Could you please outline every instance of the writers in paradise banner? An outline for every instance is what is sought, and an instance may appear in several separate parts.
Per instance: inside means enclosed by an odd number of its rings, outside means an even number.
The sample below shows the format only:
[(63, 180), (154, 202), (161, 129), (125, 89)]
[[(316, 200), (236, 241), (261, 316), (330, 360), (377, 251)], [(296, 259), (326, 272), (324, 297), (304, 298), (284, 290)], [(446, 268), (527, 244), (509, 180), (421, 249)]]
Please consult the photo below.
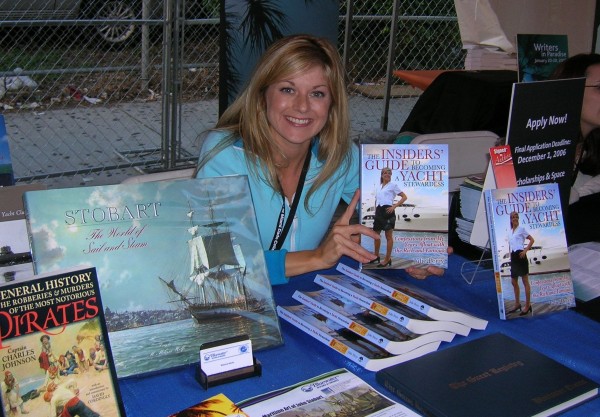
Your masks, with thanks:
[(555, 34), (517, 34), (517, 48), (518, 78), (520, 82), (540, 81), (548, 79), (552, 74), (558, 64), (568, 58), (568, 39), (567, 35)]
[[(553, 183), (530, 186), (485, 190), (485, 199), (498, 295), (500, 317), (504, 319), (522, 316), (538, 315), (575, 306), (568, 253), (558, 185)], [(516, 224), (510, 221), (513, 216), (518, 220)], [(517, 256), (524, 264), (516, 264)]]
[(447, 268), (448, 225), (448, 147), (444, 144), (362, 144), (361, 149), (361, 191), (360, 214), (362, 224), (367, 226), (380, 233), (381, 240), (365, 238), (361, 240), (362, 245), (379, 257), (375, 262), (363, 265), (363, 268), (384, 267), (400, 269), (412, 264), (436, 265)]
[(2, 378), (2, 405), (7, 417), (26, 415), (32, 417), (65, 416), (69, 415), (115, 417), (124, 416), (109, 342), (107, 336), (95, 267), (65, 271), (25, 280), (0, 287), (0, 366)]

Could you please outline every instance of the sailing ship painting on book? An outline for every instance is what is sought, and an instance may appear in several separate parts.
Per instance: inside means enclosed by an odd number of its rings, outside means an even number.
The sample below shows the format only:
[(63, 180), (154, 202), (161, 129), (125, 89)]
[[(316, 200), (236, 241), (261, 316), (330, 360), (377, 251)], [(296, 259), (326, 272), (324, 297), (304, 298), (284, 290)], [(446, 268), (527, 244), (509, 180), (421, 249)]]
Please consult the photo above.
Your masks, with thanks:
[(255, 350), (282, 344), (282, 339), (246, 177), (233, 176), (221, 178), (180, 180), (37, 191), (25, 193), (25, 207), (32, 244), (33, 263), (38, 273), (75, 264), (86, 264), (97, 266), (108, 327), (119, 377), (130, 376), (192, 363), (197, 359), (197, 349), (202, 343), (240, 334), (249, 334)]
[(362, 268), (385, 267), (401, 269), (413, 264), (434, 265), (447, 268), (448, 223), (448, 146), (443, 144), (362, 144), (361, 149), (361, 191), (360, 216), (362, 224), (373, 229), (381, 234), (381, 240), (363, 238), (361, 242), (364, 247), (378, 256), (375, 262), (364, 264)]
[[(556, 183), (509, 188), (485, 190), (484, 194), (499, 306), (500, 318), (507, 319), (523, 316), (537, 315), (553, 311), (566, 309), (575, 305), (573, 285), (571, 278), (566, 239), (558, 186)], [(513, 216), (515, 224), (510, 220)]]

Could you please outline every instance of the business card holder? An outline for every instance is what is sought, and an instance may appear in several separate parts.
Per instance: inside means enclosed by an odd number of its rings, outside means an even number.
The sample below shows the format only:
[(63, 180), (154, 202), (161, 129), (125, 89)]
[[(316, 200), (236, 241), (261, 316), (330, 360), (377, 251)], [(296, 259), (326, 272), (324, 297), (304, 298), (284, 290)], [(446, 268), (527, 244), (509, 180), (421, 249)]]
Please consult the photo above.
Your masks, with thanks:
[[(261, 375), (263, 370), (261, 364), (252, 354), (251, 341), (248, 335), (239, 335), (236, 336), (214, 341), (203, 343), (200, 347), (200, 359), (196, 368), (196, 378), (201, 385), (206, 389), (210, 387), (238, 380)], [(252, 359), (252, 364), (249, 363), (250, 355)], [(203, 363), (207, 367), (203, 370)]]
[(253, 356), (253, 365), (211, 375), (207, 375), (202, 369), (200, 365), (197, 366), (196, 373), (196, 378), (201, 385), (206, 390), (210, 387), (251, 377), (257, 376), (261, 376), (262, 372), (262, 364)]

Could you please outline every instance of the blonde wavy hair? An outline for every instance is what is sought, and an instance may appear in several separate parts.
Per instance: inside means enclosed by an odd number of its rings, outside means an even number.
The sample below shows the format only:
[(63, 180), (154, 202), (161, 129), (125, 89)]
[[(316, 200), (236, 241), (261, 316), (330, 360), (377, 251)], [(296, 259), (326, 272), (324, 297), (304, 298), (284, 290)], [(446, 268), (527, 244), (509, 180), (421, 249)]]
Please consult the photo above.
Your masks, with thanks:
[(265, 93), (269, 86), (318, 66), (324, 69), (332, 99), (327, 120), (317, 139), (317, 159), (323, 163), (323, 168), (309, 189), (304, 203), (307, 210), (309, 197), (329, 178), (335, 175), (341, 166), (350, 161), (350, 151), (348, 99), (346, 89), (346, 75), (337, 49), (326, 39), (304, 34), (284, 37), (272, 44), (260, 58), (246, 87), (239, 96), (223, 113), (213, 130), (230, 132), (218, 146), (200, 157), (199, 168), (205, 165), (214, 155), (235, 142), (238, 138), (242, 139), (250, 171), (257, 175), (257, 170), (262, 170), (269, 185), (278, 192), (282, 192), (277, 176), (277, 165), (274, 153), (279, 151), (270, 136), (270, 127), (267, 117)]

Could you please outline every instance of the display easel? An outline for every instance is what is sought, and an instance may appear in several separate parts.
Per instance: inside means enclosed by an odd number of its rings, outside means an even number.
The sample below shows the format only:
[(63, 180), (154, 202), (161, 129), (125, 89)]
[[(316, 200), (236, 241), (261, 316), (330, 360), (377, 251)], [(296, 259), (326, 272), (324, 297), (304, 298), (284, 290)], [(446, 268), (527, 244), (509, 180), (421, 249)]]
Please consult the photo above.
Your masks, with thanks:
[(492, 262), (492, 258), (485, 258), (486, 252), (490, 250), (490, 243), (489, 238), (485, 246), (480, 248), (481, 250), (481, 254), (478, 260), (470, 261), (465, 261), (461, 266), (461, 275), (464, 280), (470, 285), (474, 282), (477, 275), (489, 271), (493, 271), (493, 266), (490, 267), (490, 263)]

